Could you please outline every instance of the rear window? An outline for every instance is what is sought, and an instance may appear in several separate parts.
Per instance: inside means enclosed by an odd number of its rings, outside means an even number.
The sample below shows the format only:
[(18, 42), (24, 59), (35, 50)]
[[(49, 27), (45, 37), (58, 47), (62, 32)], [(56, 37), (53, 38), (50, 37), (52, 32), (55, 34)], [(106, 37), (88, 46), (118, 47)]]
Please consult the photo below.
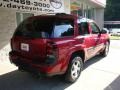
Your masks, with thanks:
[(67, 20), (58, 19), (52, 18), (46, 18), (42, 19), (36, 19), (32, 20), (34, 19), (30, 20), (28, 19), (22, 22), (17, 28), (14, 34), (16, 36), (21, 36), (35, 38), (53, 38), (60, 37), (73, 36), (74, 34), (73, 21)]

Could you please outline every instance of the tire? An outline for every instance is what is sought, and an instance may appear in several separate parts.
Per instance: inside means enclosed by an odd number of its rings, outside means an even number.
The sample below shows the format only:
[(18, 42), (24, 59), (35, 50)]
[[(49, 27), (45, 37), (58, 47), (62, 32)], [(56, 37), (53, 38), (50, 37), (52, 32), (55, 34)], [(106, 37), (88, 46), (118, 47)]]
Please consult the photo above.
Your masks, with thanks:
[(106, 57), (108, 55), (109, 49), (109, 42), (106, 42), (105, 47), (105, 48), (100, 54), (101, 56)]
[(70, 61), (68, 68), (65, 74), (65, 81), (69, 82), (70, 83), (74, 83), (79, 77), (81, 73), (83, 66), (82, 58), (80, 56), (76, 55), (77, 56), (73, 56)]
[(22, 72), (26, 71), (20, 66), (18, 66), (18, 70)]

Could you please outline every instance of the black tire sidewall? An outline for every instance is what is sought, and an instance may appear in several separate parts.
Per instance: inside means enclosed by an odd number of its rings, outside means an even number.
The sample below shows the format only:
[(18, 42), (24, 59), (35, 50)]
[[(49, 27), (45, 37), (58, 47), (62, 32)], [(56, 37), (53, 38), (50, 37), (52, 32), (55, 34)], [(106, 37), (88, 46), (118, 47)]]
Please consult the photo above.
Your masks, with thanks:
[[(99, 53), (102, 55), (100, 56), (106, 57), (108, 55), (109, 49), (109, 44), (110, 46), (109, 42), (106, 42), (105, 46), (105, 50), (104, 48), (103, 52)], [(106, 48), (108, 48), (107, 54), (106, 52)]]

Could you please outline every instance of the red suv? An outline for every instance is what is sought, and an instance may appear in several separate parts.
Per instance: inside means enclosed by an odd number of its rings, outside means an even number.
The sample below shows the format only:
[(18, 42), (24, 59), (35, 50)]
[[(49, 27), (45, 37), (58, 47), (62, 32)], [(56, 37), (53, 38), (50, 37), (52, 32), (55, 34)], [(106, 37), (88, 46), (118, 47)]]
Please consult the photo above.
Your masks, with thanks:
[(15, 32), (11, 40), (11, 46), (12, 50), (9, 54), (11, 62), (18, 66), (20, 70), (32, 71), (33, 72), (50, 76), (61, 74), (64, 75), (65, 79), (66, 80), (70, 82), (75, 82), (78, 78), (79, 77), (82, 70), (83, 64), (86, 61), (92, 57), (99, 53), (100, 55), (105, 56), (108, 54), (110, 41), (109, 36), (105, 30), (100, 30), (99, 28), (93, 20), (91, 20), (84, 18), (78, 18), (77, 16), (65, 14), (58, 14), (54, 15), (46, 15), (34, 16), (29, 18), (25, 20), (17, 27)]

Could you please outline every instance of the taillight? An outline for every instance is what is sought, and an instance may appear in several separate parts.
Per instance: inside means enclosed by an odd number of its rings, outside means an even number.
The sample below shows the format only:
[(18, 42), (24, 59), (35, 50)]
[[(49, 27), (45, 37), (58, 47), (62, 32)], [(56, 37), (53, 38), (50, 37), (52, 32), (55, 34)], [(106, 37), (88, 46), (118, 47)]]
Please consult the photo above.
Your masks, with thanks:
[(47, 42), (46, 53), (47, 57), (46, 55), (46, 63), (48, 64), (52, 64), (57, 60), (58, 56), (58, 49), (56, 44), (52, 42)]

